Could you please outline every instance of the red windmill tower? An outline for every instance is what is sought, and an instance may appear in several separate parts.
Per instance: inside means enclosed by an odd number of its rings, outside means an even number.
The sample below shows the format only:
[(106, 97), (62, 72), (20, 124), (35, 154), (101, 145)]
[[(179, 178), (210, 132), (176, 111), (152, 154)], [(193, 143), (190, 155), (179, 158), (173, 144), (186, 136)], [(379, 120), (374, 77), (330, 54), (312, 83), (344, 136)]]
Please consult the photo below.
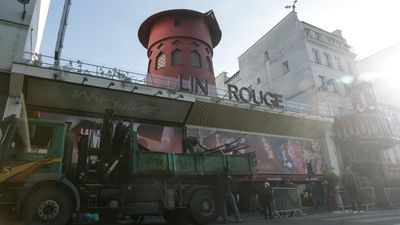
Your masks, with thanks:
[(177, 9), (160, 12), (151, 16), (144, 21), (140, 27), (138, 32), (139, 40), (146, 49), (149, 60), (148, 65), (148, 80), (150, 85), (161, 86), (172, 88), (180, 87), (182, 91), (184, 85), (188, 90), (192, 87), (191, 92), (198, 81), (215, 89), (215, 81), (212, 58), (213, 54), (213, 49), (219, 42), (221, 38), (221, 31), (212, 10), (205, 13), (201, 13), (196, 11), (183, 9)]

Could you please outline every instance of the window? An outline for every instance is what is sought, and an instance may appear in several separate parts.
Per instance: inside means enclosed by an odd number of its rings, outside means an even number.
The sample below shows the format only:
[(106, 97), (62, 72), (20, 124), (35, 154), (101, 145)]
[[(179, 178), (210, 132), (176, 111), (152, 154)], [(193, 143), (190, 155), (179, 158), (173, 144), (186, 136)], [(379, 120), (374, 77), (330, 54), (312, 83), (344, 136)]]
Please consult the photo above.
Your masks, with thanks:
[(208, 57), (206, 58), (207, 64), (207, 68), (209, 72), (213, 73), (213, 68), (211, 59)]
[(191, 54), (191, 66), (200, 67), (201, 67), (200, 54), (196, 51), (192, 51)]
[(389, 150), (385, 150), (384, 152), (383, 150), (385, 160), (387, 161), (385, 162), (390, 162), (390, 157), (388, 152), (387, 151)]
[(341, 71), (343, 71), (343, 67), (341, 58), (337, 56), (335, 56), (335, 59), (337, 64), (337, 68)]
[(30, 136), (31, 152), (38, 153), (43, 153), (41, 152), (36, 152), (42, 149), (48, 149), (52, 144), (52, 138), (54, 130), (54, 128), (50, 126), (36, 125), (31, 125), (29, 129), (30, 131)]
[(328, 41), (330, 45), (334, 45), (334, 41), (335, 43), (334, 39), (330, 38), (328, 38)]
[(180, 27), (181, 25), (181, 20), (179, 19), (174, 19), (174, 26), (176, 27)]
[(315, 64), (316, 63), (321, 64), (320, 54), (318, 50), (314, 49), (312, 49), (313, 56)]
[(283, 69), (283, 74), (285, 74), (289, 72), (289, 65), (287, 59), (285, 62), (284, 61), (282, 65)]
[(270, 60), (268, 52), (269, 51), (265, 51), (264, 53), (264, 57), (265, 61), (269, 61)]
[(321, 79), (321, 84), (322, 86), (326, 85), (326, 77), (321, 75), (319, 75), (320, 81)]
[(310, 30), (309, 29), (305, 29), (306, 36), (311, 37)]
[(400, 162), (400, 160), (399, 149), (397, 149), (396, 146), (393, 150), (395, 158), (395, 160), (396, 162)]
[(339, 90), (335, 80), (333, 79), (329, 79), (327, 83), (331, 88), (332, 86), (331, 92), (335, 93), (339, 93)]
[(241, 80), (240, 75), (240, 73), (238, 72), (236, 73), (230, 78), (229, 79), (226, 83), (229, 84), (235, 84), (239, 81)]
[(165, 68), (166, 66), (166, 57), (164, 53), (162, 52), (157, 56), (156, 63), (157, 61), (156, 65), (156, 69), (158, 69)]
[(172, 64), (173, 66), (178, 65), (182, 65), (183, 63), (182, 56), (182, 52), (178, 49), (172, 52)]
[(259, 78), (257, 78), (257, 84), (260, 84), (261, 83), (261, 79)]
[(318, 40), (321, 40), (321, 34), (317, 32), (315, 32), (315, 35)]
[(326, 63), (327, 66), (332, 67), (332, 62), (330, 54), (326, 53), (324, 53), (324, 55)]
[(157, 48), (160, 49), (164, 47), (164, 44), (162, 43), (160, 43)]
[(9, 147), (5, 150), (5, 154), (6, 160), (11, 162), (16, 161), (20, 161), (21, 157), (25, 154), (46, 155), (53, 146), (54, 127), (52, 126), (42, 125), (28, 124), (24, 122), (19, 122), (12, 139)]
[(354, 73), (353, 70), (352, 63), (350, 61), (346, 61), (348, 73), (353, 74)]
[(320, 85), (319, 90), (327, 90), (327, 81), (325, 76), (319, 75), (319, 76), (321, 83), (321, 87)]

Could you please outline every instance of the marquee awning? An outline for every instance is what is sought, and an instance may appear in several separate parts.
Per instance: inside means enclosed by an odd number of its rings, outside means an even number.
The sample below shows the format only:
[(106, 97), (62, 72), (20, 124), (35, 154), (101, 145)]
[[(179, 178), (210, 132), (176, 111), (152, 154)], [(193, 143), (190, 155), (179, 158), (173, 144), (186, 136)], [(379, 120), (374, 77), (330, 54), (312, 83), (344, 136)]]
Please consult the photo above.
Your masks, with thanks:
[(263, 133), (304, 138), (319, 139), (325, 130), (329, 129), (333, 124), (333, 119), (329, 118), (312, 118), (309, 116), (293, 113), (291, 115), (287, 113), (280, 113), (247, 108), (243, 108), (221, 104), (213, 102), (200, 101), (196, 101), (193, 106), (188, 116), (186, 124), (189, 125), (209, 127), (241, 131), (248, 132)]

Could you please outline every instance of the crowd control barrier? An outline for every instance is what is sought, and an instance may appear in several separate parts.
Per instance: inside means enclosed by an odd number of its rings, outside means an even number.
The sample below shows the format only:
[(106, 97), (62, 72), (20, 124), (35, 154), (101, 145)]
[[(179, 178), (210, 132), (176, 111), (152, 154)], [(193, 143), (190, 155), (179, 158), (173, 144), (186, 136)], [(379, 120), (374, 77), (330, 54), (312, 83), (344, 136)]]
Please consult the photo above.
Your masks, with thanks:
[(400, 187), (393, 187), (389, 188), (384, 188), (384, 192), (388, 201), (392, 206), (396, 208), (400, 208)]
[(273, 187), (272, 191), (273, 195), (273, 200), (274, 198), (273, 205), (275, 214), (280, 215), (288, 213), (289, 215), (294, 216), (298, 214), (300, 215), (304, 215), (303, 211), (301, 210), (302, 204), (300, 196), (297, 189), (295, 188), (277, 187)]
[[(362, 207), (366, 209), (367, 210), (372, 207), (376, 205), (377, 202), (374, 189), (373, 187), (363, 187), (359, 190), (361, 191), (360, 198), (361, 203)], [(351, 208), (351, 202), (348, 192), (343, 189), (339, 189), (338, 188), (336, 196), (339, 209), (340, 208), (343, 210), (350, 208)]]

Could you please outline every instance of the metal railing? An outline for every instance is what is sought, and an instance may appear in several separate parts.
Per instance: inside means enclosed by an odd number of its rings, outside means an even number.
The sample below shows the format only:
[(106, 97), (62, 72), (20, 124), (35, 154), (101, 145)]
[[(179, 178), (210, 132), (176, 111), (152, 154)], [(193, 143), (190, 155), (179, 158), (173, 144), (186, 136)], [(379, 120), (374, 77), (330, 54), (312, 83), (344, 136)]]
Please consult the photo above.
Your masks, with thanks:
[(302, 208), (302, 204), (300, 196), (298, 190), (295, 188), (279, 187), (275, 187), (272, 189), (273, 197), (273, 203), (274, 213), (277, 215), (281, 216), (287, 213), (292, 216), (300, 215), (304, 215), (304, 212), (300, 209)]
[(392, 187), (388, 188), (384, 188), (384, 192), (387, 199), (390, 205), (396, 208), (400, 208), (400, 187)]
[[(52, 69), (66, 72), (77, 73), (90, 76), (102, 77), (127, 83), (138, 84), (163, 88), (174, 91), (179, 91), (180, 80), (176, 78), (169, 78), (155, 74), (147, 74), (129, 71), (112, 67), (83, 62), (82, 60), (76, 60), (60, 59), (58, 63), (56, 63), (53, 57), (35, 53), (25, 52), (23, 59), (19, 63), (37, 67)], [(313, 115), (329, 117), (334, 117), (336, 114), (332, 108), (328, 105), (322, 104), (313, 107), (310, 105), (293, 102), (284, 100), (281, 104), (283, 108), (276, 108), (273, 110), (280, 112), (292, 112), (301, 113), (309, 115)], [(218, 103), (222, 100), (230, 100), (227, 90), (218, 89), (215, 85), (209, 85), (209, 91), (208, 96), (213, 97)], [(260, 107), (260, 105), (249, 103), (244, 103), (251, 108)], [(233, 105), (237, 105), (245, 102), (231, 100)], [(189, 81), (184, 81), (183, 84), (185, 87), (189, 87)], [(199, 95), (204, 95), (202, 92), (192, 94)], [(263, 108), (270, 109), (270, 107), (265, 105)]]
[[(368, 210), (376, 205), (377, 201), (373, 187), (363, 187), (359, 190), (361, 191), (359, 198), (360, 196), (360, 201), (361, 206), (367, 210)], [(343, 211), (344, 210), (352, 207), (350, 197), (348, 193), (345, 189), (337, 189), (336, 196), (339, 209), (340, 207)]]

